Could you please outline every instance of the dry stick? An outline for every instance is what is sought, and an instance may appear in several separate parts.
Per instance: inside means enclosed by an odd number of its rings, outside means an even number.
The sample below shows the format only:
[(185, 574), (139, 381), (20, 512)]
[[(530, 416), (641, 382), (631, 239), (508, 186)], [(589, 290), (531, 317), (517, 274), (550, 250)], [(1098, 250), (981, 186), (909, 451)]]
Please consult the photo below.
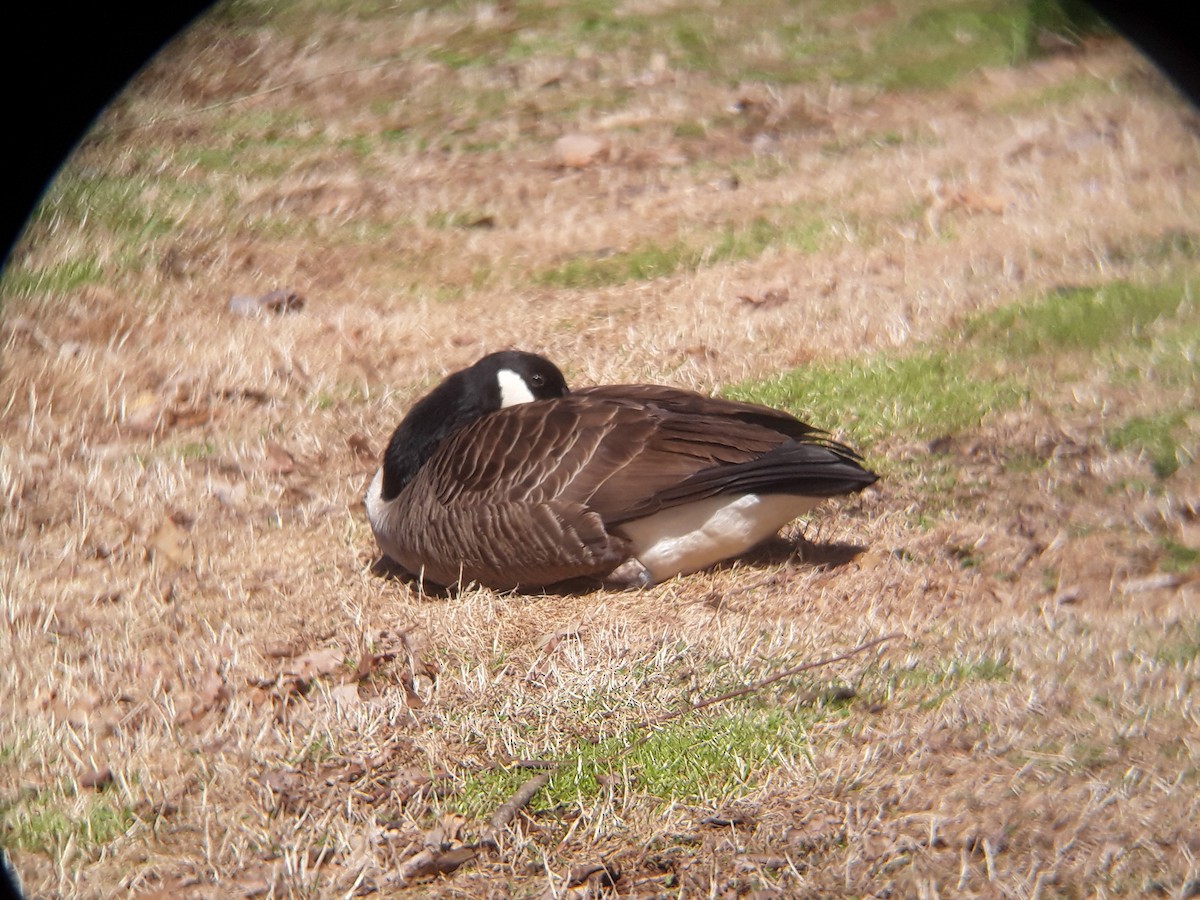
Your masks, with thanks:
[(664, 723), (694, 711), (751, 693), (771, 684), (803, 672), (848, 659), (875, 646), (902, 636), (899, 631), (864, 643), (840, 655), (798, 665), (743, 687), (716, 697), (708, 698), (678, 710), (636, 723), (632, 728), (639, 729)]
[(496, 846), (498, 836), (512, 821), (523, 807), (530, 802), (539, 790), (547, 784), (551, 776), (552, 772), (543, 772), (526, 781), (509, 799), (499, 807), (490, 819), (486, 836), (481, 843)]
[[(635, 724), (631, 729), (636, 730), (664, 723), (694, 711), (751, 693), (771, 684), (800, 673), (848, 659), (873, 647), (902, 636), (900, 631), (863, 643), (839, 655), (798, 665), (738, 689)], [(516, 815), (536, 794), (565, 763), (543, 763), (550, 771), (538, 774), (521, 785), (511, 798), (501, 805), (490, 819), (486, 837), (479, 843), (496, 846), (499, 833), (512, 822)], [(525, 766), (540, 765), (536, 760), (520, 760), (518, 765)], [(647, 735), (640, 740), (633, 742), (625, 750), (631, 749), (646, 739)]]

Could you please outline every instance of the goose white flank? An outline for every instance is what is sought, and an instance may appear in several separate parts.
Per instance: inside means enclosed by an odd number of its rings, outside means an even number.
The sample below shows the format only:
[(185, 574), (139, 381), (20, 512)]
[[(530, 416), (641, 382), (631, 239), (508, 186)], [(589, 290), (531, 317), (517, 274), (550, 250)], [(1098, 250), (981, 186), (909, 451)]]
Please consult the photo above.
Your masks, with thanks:
[(580, 578), (595, 578), (614, 586), (643, 586), (697, 571), (746, 552), (825, 499), (862, 490), (877, 480), (855, 451), (784, 411), (657, 385), (609, 385), (570, 390), (560, 370), (543, 356), (503, 350), (451, 375), (412, 407), (393, 434), (365, 497), (367, 514), (381, 553), (421, 580), (445, 587), (475, 583), (497, 589), (536, 588)]

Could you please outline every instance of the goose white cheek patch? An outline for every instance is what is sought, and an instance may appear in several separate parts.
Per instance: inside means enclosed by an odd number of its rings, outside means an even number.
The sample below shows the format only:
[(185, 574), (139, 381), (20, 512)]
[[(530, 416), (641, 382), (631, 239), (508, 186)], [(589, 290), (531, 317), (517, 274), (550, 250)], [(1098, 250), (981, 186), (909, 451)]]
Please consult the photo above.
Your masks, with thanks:
[(526, 382), (518, 373), (510, 369), (501, 369), (497, 374), (500, 391), (501, 407), (507, 407), (530, 402), (535, 399)]

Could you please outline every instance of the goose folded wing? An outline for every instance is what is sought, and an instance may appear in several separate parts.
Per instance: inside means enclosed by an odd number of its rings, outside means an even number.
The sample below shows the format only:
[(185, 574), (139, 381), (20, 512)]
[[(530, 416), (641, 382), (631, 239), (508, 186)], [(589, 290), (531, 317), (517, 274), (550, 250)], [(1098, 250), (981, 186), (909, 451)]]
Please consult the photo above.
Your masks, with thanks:
[(733, 421), (768, 429), (797, 440), (827, 442), (842, 447), (829, 439), (828, 433), (809, 424), (784, 411), (756, 404), (707, 396), (696, 392), (658, 385), (633, 384), (629, 385), (606, 385), (582, 388), (573, 392), (572, 396), (631, 403), (673, 415), (717, 417), (725, 421)]
[(419, 564), (431, 579), (447, 584), (461, 577), (499, 587), (545, 584), (580, 575), (607, 572), (628, 557), (628, 541), (606, 531), (602, 519), (580, 499), (588, 494), (588, 480), (625, 462), (604, 439), (616, 429), (611, 415), (554, 401), (537, 401), (505, 409), (469, 424), (446, 441), (406, 488), (410, 509), (420, 511), (420, 518), (403, 521), (401, 544), (411, 549), (411, 560), (399, 560), (407, 566)]

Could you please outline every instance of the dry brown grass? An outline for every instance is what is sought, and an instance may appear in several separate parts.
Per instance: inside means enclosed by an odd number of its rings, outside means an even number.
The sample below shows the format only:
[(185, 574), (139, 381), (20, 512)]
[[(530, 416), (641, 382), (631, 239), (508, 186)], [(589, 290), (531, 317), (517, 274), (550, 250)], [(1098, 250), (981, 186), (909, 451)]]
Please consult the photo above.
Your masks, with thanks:
[[(126, 227), (63, 213), (35, 223), (14, 260), (29, 273), (88, 257), (102, 274), (83, 286), (16, 290), (4, 301), (0, 553), (4, 844), (30, 895), (333, 896), (404, 888), (441, 896), (583, 896), (603, 892), (603, 872), (570, 884), (574, 866), (610, 865), (617, 895), (874, 894), (913, 896), (1182, 895), (1200, 879), (1196, 680), (1200, 675), (1195, 567), (1174, 576), (1163, 564), (1162, 535), (1196, 549), (1200, 475), (1193, 461), (1155, 492), (1120, 487), (1147, 476), (1145, 461), (1105, 444), (1107, 425), (1140, 410), (1147, 397), (1089, 371), (949, 442), (947, 486), (933, 482), (928, 447), (896, 433), (870, 450), (886, 475), (878, 490), (826, 509), (780, 550), (644, 591), (571, 596), (429, 595), (378, 572), (359, 498), (388, 433), (407, 404), (442, 373), (511, 344), (560, 360), (573, 383), (652, 380), (711, 390), (795, 366), (947, 339), (966, 316), (1061, 284), (1155, 280), (1163, 260), (1138, 250), (1163, 235), (1200, 229), (1200, 175), (1193, 118), (1116, 39), (1012, 69), (988, 69), (943, 90), (901, 93), (831, 85), (729, 88), (718, 79), (625, 55), (541, 56), (503, 65), (451, 69), (419, 55), (482, 12), (366, 19), (316, 17), (302, 32), (199, 30), (164, 56), (98, 127), (117, 130), (79, 150), (69, 176), (125, 179), (130, 209), (160, 209), (172, 225), (131, 246)], [(675, 721), (678, 758), (703, 757), (704, 722), (759, 728), (774, 711), (804, 736), (728, 759), (732, 782), (704, 775), (699, 789), (650, 788), (636, 723), (891, 632), (903, 636), (852, 659)], [(681, 241), (707, 247), (724, 225), (786, 214), (821, 223), (816, 252), (778, 241), (751, 256), (593, 288), (562, 288), (539, 277), (565, 263)], [(439, 878), (412, 860), (479, 840), (493, 811), (523, 778), (515, 759), (553, 760), (600, 775), (596, 789), (543, 791), (491, 848)], [(225, 312), (229, 296), (296, 288), (308, 301), (295, 315), (244, 320)], [(556, 166), (551, 141), (566, 129), (603, 135), (609, 158), (579, 171)], [(430, 148), (399, 141), (363, 154), (353, 141), (402, 127), (434, 135)], [(508, 91), (493, 116), (456, 115), (455, 97)], [(608, 92), (621, 101), (571, 111), (569, 98)], [(728, 112), (732, 101), (762, 88), (746, 114)]]

